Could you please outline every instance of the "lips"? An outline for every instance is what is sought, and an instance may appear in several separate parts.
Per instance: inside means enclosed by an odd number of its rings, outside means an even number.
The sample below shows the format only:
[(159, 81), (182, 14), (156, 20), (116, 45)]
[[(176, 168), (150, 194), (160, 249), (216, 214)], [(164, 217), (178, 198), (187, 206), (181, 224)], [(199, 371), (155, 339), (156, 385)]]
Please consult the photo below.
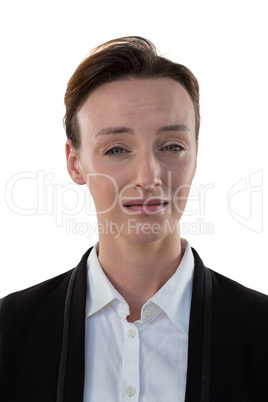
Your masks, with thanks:
[(169, 202), (166, 200), (154, 199), (150, 199), (146, 200), (146, 199), (144, 200), (131, 200), (123, 204), (125, 207), (142, 206), (146, 206), (161, 205), (165, 205)]
[(153, 215), (161, 211), (168, 205), (168, 201), (167, 200), (157, 199), (146, 199), (142, 200), (138, 199), (140, 200), (131, 200), (127, 202), (123, 205), (129, 212), (130, 213), (142, 215)]

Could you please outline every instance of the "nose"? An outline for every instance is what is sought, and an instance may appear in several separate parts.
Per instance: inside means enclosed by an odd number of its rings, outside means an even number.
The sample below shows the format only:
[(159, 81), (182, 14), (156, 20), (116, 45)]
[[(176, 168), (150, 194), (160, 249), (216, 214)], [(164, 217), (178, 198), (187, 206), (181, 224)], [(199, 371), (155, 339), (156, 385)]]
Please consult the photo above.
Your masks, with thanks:
[(148, 153), (143, 153), (136, 162), (135, 171), (136, 169), (135, 183), (134, 183), (136, 187), (140, 187), (146, 190), (150, 190), (157, 186), (162, 186), (161, 175), (161, 169), (160, 164), (155, 155)]

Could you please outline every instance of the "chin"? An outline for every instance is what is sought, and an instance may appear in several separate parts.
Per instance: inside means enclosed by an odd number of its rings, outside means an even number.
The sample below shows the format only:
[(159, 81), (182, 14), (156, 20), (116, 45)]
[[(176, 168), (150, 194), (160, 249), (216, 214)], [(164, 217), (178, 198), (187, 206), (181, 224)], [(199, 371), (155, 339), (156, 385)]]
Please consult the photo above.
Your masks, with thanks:
[(123, 236), (130, 241), (135, 243), (146, 244), (158, 242), (164, 239), (164, 238), (176, 235), (176, 233), (171, 233), (167, 228), (165, 224), (158, 222), (145, 222), (137, 221), (134, 223), (128, 222), (128, 230), (122, 232), (122, 236)]

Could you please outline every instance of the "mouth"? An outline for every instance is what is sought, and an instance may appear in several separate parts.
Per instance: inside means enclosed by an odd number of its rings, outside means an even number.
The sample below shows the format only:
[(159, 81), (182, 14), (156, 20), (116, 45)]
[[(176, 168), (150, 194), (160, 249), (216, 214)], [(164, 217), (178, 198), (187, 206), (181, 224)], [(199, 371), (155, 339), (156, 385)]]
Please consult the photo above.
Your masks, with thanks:
[(168, 201), (164, 200), (154, 199), (151, 199), (147, 200), (132, 200), (122, 205), (129, 211), (135, 212), (143, 215), (147, 215), (154, 214), (162, 210), (168, 205)]
[(152, 202), (148, 203), (147, 205), (147, 203), (143, 204), (138, 203), (130, 204), (124, 204), (124, 207), (130, 208), (134, 206), (145, 206), (147, 207), (155, 205), (167, 205), (168, 202), (150, 203)]
[(154, 198), (150, 198), (146, 199), (138, 199), (130, 200), (122, 205), (126, 206), (124, 207), (139, 206), (143, 206), (160, 205), (164, 205), (168, 203), (168, 201), (164, 199)]

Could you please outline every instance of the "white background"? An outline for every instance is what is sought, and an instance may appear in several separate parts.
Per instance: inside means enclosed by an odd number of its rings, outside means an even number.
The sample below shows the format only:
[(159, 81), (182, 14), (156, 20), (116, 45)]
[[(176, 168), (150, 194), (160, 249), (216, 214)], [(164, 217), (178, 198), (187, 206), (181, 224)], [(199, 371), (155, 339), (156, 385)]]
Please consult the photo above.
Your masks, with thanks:
[[(106, 40), (129, 35), (139, 35), (151, 39), (163, 55), (189, 67), (198, 78), (201, 89), (201, 124), (198, 169), (194, 184), (196, 189), (209, 185), (204, 200), (204, 209), (184, 219), (192, 233), (184, 235), (198, 251), (207, 266), (252, 288), (268, 294), (267, 253), (267, 160), (267, 116), (268, 70), (267, 47), (268, 32), (266, 1), (228, 0), (223, 2), (184, 0), (158, 2), (154, 0), (118, 1), (50, 1), (17, 0), (4, 3), (0, 12), (1, 64), (1, 239), (0, 296), (30, 286), (61, 273), (75, 266), (86, 249), (98, 239), (96, 235), (68, 233), (66, 223), (58, 227), (63, 199), (65, 209), (74, 206), (76, 201), (75, 191), (67, 187), (71, 181), (67, 173), (64, 153), (65, 135), (62, 125), (64, 112), (63, 99), (67, 82), (76, 67), (92, 48)], [(13, 201), (22, 209), (37, 207), (37, 190), (35, 178), (38, 172), (39, 182), (39, 213), (28, 216), (12, 211), (9, 197), (5, 200), (6, 187), (9, 193), (14, 175), (29, 177), (17, 182), (12, 188)], [(92, 220), (81, 213), (71, 217), (78, 223)], [(233, 217), (228, 209), (228, 191), (238, 182), (230, 202)], [(249, 183), (249, 176), (255, 172), (250, 183), (256, 187), (237, 193), (238, 189)], [(209, 225), (212, 234), (204, 234), (204, 228), (197, 226), (197, 222)], [(199, 206), (192, 201), (187, 208), (192, 211)], [(59, 210), (53, 213), (52, 205)]]

